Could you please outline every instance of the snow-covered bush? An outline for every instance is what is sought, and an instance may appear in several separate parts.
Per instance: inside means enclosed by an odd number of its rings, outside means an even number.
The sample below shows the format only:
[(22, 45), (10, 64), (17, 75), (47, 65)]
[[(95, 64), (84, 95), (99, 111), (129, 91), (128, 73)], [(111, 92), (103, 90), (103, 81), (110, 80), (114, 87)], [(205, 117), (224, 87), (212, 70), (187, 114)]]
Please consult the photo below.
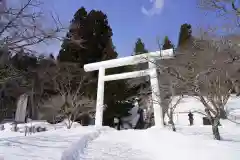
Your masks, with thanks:
[(47, 131), (46, 127), (42, 127), (38, 126), (40, 127), (36, 127), (36, 132), (43, 132)]
[(13, 123), (11, 129), (11, 131), (16, 132), (19, 130), (19, 126), (18, 128), (17, 123)]

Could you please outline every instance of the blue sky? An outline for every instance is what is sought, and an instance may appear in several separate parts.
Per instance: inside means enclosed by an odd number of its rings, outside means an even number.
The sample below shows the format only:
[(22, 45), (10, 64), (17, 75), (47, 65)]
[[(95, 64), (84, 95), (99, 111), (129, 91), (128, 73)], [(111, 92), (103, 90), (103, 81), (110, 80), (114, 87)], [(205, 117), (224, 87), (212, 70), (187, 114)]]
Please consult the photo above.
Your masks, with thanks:
[[(146, 46), (149, 51), (154, 51), (158, 50), (157, 39), (161, 40), (167, 35), (176, 45), (178, 38), (178, 36), (180, 25), (184, 23), (190, 23), (194, 27), (207, 25), (214, 20), (209, 16), (205, 16), (197, 7), (195, 0), (126, 0), (45, 0), (45, 7), (50, 10), (54, 9), (59, 16), (63, 24), (68, 25), (74, 14), (82, 5), (88, 10), (94, 9), (101, 10), (107, 14), (110, 26), (113, 30), (113, 41), (115, 45), (120, 57), (125, 56), (131, 55), (133, 51), (134, 45), (138, 37), (142, 38)], [(60, 44), (56, 44), (48, 48), (55, 54), (58, 54)]]

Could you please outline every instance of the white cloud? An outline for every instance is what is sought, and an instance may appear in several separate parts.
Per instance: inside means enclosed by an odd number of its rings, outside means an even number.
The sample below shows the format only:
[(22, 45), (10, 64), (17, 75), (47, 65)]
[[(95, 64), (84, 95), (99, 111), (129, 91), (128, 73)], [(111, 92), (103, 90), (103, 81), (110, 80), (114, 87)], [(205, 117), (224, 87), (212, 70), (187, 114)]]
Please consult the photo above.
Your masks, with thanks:
[(160, 14), (164, 6), (164, 0), (149, 0), (149, 2), (153, 4), (152, 8), (151, 8), (147, 10), (143, 5), (141, 9), (142, 13), (148, 16), (152, 16), (158, 14)]

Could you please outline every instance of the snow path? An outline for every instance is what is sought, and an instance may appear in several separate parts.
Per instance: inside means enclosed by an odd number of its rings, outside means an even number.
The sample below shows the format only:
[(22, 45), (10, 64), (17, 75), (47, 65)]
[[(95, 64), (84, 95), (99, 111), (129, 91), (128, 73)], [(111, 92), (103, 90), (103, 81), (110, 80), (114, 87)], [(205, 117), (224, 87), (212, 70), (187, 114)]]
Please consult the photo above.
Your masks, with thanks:
[[(32, 135), (28, 136), (24, 136), (24, 133), (18, 134), (18, 136), (13, 138), (10, 134), (8, 138), (4, 133), (1, 139), (0, 140), (0, 157), (4, 157), (4, 160), (44, 160), (60, 160), (62, 155), (63, 151), (69, 148), (72, 144), (85, 136), (94, 132), (96, 130), (91, 127), (76, 127), (78, 128), (68, 129), (61, 129), (50, 131), (40, 133), (36, 133)], [(1, 137), (1, 131), (0, 133), (0, 137)]]
[(94, 131), (91, 133), (84, 135), (79, 141), (74, 144), (69, 148), (65, 151), (63, 152), (61, 160), (71, 160), (69, 159), (75, 160), (82, 159), (82, 155), (84, 155), (85, 150), (91, 142), (98, 138), (101, 134), (105, 132), (106, 129), (110, 129), (107, 127), (103, 127), (101, 128), (94, 128)]
[(214, 140), (207, 135), (204, 139), (200, 136), (190, 136), (186, 134), (182, 133), (175, 133), (165, 129), (152, 128), (148, 130), (125, 130), (121, 131), (111, 130), (107, 131), (94, 140), (89, 143), (82, 154), (78, 159), (70, 159), (73, 160), (137, 160), (154, 160), (165, 159), (172, 160), (181, 159), (190, 160), (194, 157), (195, 160), (203, 160), (201, 159), (210, 160), (214, 159), (223, 160), (229, 159), (234, 160), (239, 160), (240, 152), (240, 143), (233, 143), (229, 141), (223, 141), (219, 142)]
[(123, 131), (109, 130), (102, 134), (97, 138), (91, 142), (85, 150), (81, 160), (113, 160), (111, 159), (118, 160), (150, 160), (152, 159), (150, 155), (139, 149), (135, 148), (128, 141), (130, 140), (127, 138), (133, 138), (131, 134), (130, 135), (128, 134), (133, 132)]

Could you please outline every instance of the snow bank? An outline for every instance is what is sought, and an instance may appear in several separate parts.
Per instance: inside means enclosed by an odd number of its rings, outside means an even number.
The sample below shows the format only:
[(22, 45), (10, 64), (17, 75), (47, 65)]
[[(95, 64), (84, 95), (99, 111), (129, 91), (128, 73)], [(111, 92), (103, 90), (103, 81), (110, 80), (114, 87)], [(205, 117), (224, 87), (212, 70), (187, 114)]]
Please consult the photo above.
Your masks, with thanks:
[(24, 136), (24, 134), (17, 132), (3, 132), (7, 134), (2, 136), (2, 131), (0, 134), (0, 156), (4, 157), (4, 160), (56, 160), (60, 160), (63, 152), (67, 149), (74, 143), (86, 135), (90, 134), (95, 131), (94, 127), (85, 127), (79, 126), (79, 127), (68, 129), (65, 127), (61, 129), (53, 130), (45, 132), (36, 133), (28, 136)]
[[(145, 132), (142, 136), (149, 137), (147, 141), (142, 141), (145, 145), (139, 147), (144, 150), (150, 153), (154, 156), (154, 159), (163, 159), (174, 160), (179, 159), (192, 160), (190, 159), (200, 160), (204, 159), (209, 160), (215, 159), (222, 160), (230, 159), (228, 160), (238, 160), (240, 155), (240, 143), (236, 143), (238, 139), (235, 139), (235, 142), (231, 141), (217, 141), (209, 138), (204, 138), (197, 135), (200, 129), (201, 134), (204, 134), (203, 129), (198, 127), (194, 128), (192, 127), (188, 127), (188, 134), (180, 133), (169, 132), (168, 130), (163, 130), (155, 128), (152, 128)], [(134, 141), (134, 146), (138, 147), (141, 144)], [(209, 131), (205, 133), (210, 133), (211, 129), (205, 128)]]
[[(18, 128), (17, 132), (25, 132), (26, 127), (35, 127), (35, 128), (39, 127), (46, 128), (47, 131), (59, 129), (60, 129), (68, 127), (66, 126), (67, 120), (65, 120), (62, 122), (55, 124), (51, 124), (44, 120), (33, 120), (35, 121), (31, 121), (27, 123), (23, 123), (17, 124), (17, 128)], [(13, 130), (14, 124), (13, 122), (6, 122), (8, 123), (4, 123), (0, 125), (4, 125), (4, 130), (2, 131), (8, 132)], [(75, 128), (79, 126), (80, 126), (80, 124), (76, 122), (73, 123), (71, 128)]]
[[(26, 123), (22, 123), (17, 125), (17, 131), (14, 131), (14, 123), (12, 122), (7, 122), (2, 124), (0, 124), (4, 126), (4, 130), (0, 130), (0, 138), (4, 138), (17, 137), (25, 136), (26, 127), (34, 127), (36, 131), (36, 128), (41, 127), (46, 129), (46, 131), (41, 131), (44, 132), (49, 132), (63, 129), (67, 129), (66, 122), (67, 121), (64, 121), (60, 123), (55, 124), (51, 124), (46, 121), (40, 120), (36, 120)], [(71, 128), (72, 129), (79, 127), (81, 127), (80, 123), (74, 122)], [(41, 132), (32, 132), (34, 133), (27, 132), (27, 136), (31, 135), (29, 134), (33, 135), (41, 133)]]
[(94, 127), (92, 128), (97, 129), (91, 133), (88, 134), (83, 136), (79, 141), (75, 143), (69, 148), (63, 152), (61, 160), (80, 160), (84, 153), (84, 149), (88, 146), (88, 144), (100, 136), (101, 133), (107, 130), (113, 130), (108, 127), (94, 128)]
[(184, 127), (176, 133), (168, 130), (169, 129), (160, 129), (155, 127), (145, 130), (134, 130), (110, 131), (100, 135), (98, 138), (88, 145), (84, 152), (84, 156), (78, 159), (87, 159), (122, 160), (122, 159), (129, 160), (194, 160), (211, 160), (215, 159), (220, 160), (239, 160), (240, 152), (239, 133), (240, 130), (236, 128), (232, 128), (236, 134), (235, 138), (233, 134), (229, 129), (221, 130), (224, 137), (228, 137), (232, 139), (220, 141), (220, 142), (212, 139), (211, 128), (207, 127), (197, 127), (187, 126)]
[[(184, 112), (195, 111), (204, 112), (204, 107), (203, 105), (197, 97), (187, 96), (185, 96), (180, 102), (177, 107), (175, 111), (176, 112)], [(231, 95), (226, 105), (227, 110), (231, 110), (233, 111), (240, 110), (240, 98), (234, 95)], [(176, 101), (180, 98), (177, 96), (173, 98), (173, 100), (172, 104), (176, 104)]]

